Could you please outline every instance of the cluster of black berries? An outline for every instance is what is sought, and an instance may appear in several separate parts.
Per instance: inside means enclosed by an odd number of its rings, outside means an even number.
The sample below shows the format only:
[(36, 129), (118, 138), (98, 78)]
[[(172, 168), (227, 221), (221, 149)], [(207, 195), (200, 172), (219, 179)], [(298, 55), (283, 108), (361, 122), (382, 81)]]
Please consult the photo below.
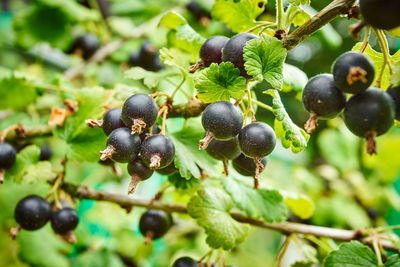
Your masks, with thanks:
[(376, 28), (387, 30), (400, 26), (400, 16), (399, 18), (400, 10), (400, 0), (360, 0), (360, 10), (364, 21), (368, 24)]
[[(303, 102), (305, 107), (311, 114), (310, 118), (305, 125), (305, 129), (310, 133), (317, 127), (317, 119), (327, 119), (332, 118), (340, 114), (344, 108), (344, 120), (347, 127), (350, 131), (356, 135), (367, 139), (367, 152), (374, 155), (376, 151), (375, 137), (383, 134), (387, 132), (393, 124), (395, 116), (395, 108), (393, 100), (395, 100), (396, 106), (400, 106), (399, 100), (400, 98), (399, 88), (393, 88), (389, 89), (390, 94), (374, 87), (370, 87), (374, 79), (375, 75), (374, 67), (369, 58), (358, 52), (347, 52), (339, 57), (334, 63), (332, 69), (333, 75), (329, 74), (323, 74), (313, 77), (307, 84), (303, 92)], [(346, 93), (353, 94), (346, 102)]]
[(157, 49), (150, 43), (150, 42), (147, 41), (143, 42), (143, 43), (139, 52), (133, 52), (130, 54), (129, 61), (129, 65), (132, 66), (138, 66), (150, 71), (156, 71), (154, 72), (161, 70), (164, 66), (159, 57)]
[[(14, 165), (16, 158), (16, 151), (12, 145), (8, 143), (4, 142), (0, 143), (0, 184), (4, 182), (4, 180), (5, 170), (9, 169)], [(46, 161), (50, 159), (52, 155), (52, 153), (51, 148), (47, 145), (43, 145), (41, 148), (41, 152), (39, 158), (40, 161)]]
[(51, 226), (54, 232), (63, 236), (71, 235), (73, 230), (75, 229), (78, 224), (79, 220), (78, 216), (75, 210), (71, 208), (65, 203), (61, 203), (61, 208), (56, 207), (56, 205), (48, 203), (46, 200), (36, 195), (30, 195), (19, 201), (15, 209), (14, 216), (15, 219), (21, 229), (32, 231), (40, 229), (50, 220), (51, 222)]
[(158, 107), (155, 101), (149, 96), (145, 94), (135, 94), (127, 99), (122, 108), (115, 108), (108, 111), (100, 121), (88, 120), (87, 123), (90, 126), (97, 126), (102, 128), (104, 132), (108, 136), (106, 149), (100, 152), (102, 161), (110, 159), (120, 163), (128, 163), (128, 171), (132, 178), (128, 192), (133, 193), (138, 183), (151, 177), (154, 170), (167, 173), (175, 168), (174, 164), (175, 148), (173, 142), (167, 137), (162, 134), (158, 134), (157, 124), (155, 124), (158, 114)]
[(255, 188), (258, 188), (258, 175), (263, 170), (266, 163), (266, 156), (272, 152), (276, 144), (276, 136), (272, 128), (268, 125), (262, 122), (254, 122), (243, 127), (243, 115), (241, 111), (230, 102), (222, 101), (218, 101), (207, 106), (202, 115), (202, 124), (206, 132), (205, 137), (200, 142), (199, 149), (206, 149), (208, 153), (216, 159), (224, 161), (225, 171), (227, 174), (227, 161), (232, 159), (234, 168), (240, 173), (247, 176), (254, 176), (255, 180)]
[(146, 244), (152, 243), (151, 241), (159, 238), (165, 235), (170, 228), (173, 224), (173, 220), (170, 214), (160, 210), (149, 210), (142, 214), (139, 223), (139, 229), (141, 233), (146, 239)]

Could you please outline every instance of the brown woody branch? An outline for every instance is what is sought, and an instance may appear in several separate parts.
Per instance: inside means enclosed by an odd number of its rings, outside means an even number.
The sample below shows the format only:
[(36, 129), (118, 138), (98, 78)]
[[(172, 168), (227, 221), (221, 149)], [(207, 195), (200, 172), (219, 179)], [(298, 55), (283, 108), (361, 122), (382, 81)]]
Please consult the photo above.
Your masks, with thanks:
[[(343, 241), (358, 240), (368, 245), (371, 245), (373, 241), (372, 237), (362, 237), (362, 231), (358, 230), (347, 230), (296, 223), (289, 222), (275, 223), (267, 223), (262, 220), (249, 218), (241, 212), (233, 211), (229, 214), (237, 221), (255, 226), (280, 232), (284, 234), (296, 233), (300, 234), (331, 238), (338, 241)], [(186, 213), (188, 212), (186, 206), (181, 204), (169, 203), (157, 200), (135, 198), (131, 198), (126, 195), (104, 192), (106, 191), (99, 191), (82, 186), (75, 186), (67, 183), (62, 186), (63, 189), (74, 197), (81, 199), (90, 199), (100, 201), (114, 202), (124, 208), (135, 206), (150, 209), (162, 210), (167, 212)], [(398, 251), (392, 242), (383, 239), (379, 241), (383, 248), (394, 251)]]
[(312, 34), (334, 19), (340, 15), (348, 14), (355, 2), (355, 0), (335, 0), (302, 25), (290, 34), (283, 38), (283, 45), (288, 51), (292, 49), (307, 38)]
[[(7, 141), (11, 141), (23, 139), (28, 139), (32, 138), (39, 137), (51, 136), (54, 128), (54, 126), (42, 125), (33, 127), (29, 128), (25, 128), (24, 126), (24, 132), (23, 136), (22, 136), (15, 131), (13, 131), (8, 134), (7, 135), (5, 139)], [(2, 132), (0, 132), (1, 136)]]

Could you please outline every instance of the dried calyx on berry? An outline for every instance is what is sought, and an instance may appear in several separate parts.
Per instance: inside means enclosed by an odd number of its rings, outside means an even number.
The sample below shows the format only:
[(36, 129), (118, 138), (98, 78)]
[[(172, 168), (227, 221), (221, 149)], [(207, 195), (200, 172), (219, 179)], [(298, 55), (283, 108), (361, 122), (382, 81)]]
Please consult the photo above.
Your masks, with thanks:
[(167, 166), (173, 162), (175, 154), (175, 147), (172, 141), (167, 137), (163, 135), (152, 135), (143, 141), (140, 152), (140, 156), (144, 163), (152, 170), (161, 169)]
[(208, 106), (207, 106), (202, 115), (202, 124), (206, 132), (205, 136), (201, 141), (200, 139), (199, 149), (206, 149), (209, 144), (213, 138), (220, 140), (228, 140), (234, 138), (239, 132), (243, 124), (243, 115), (241, 111), (236, 107), (232, 103), (224, 101), (218, 101)]
[(112, 133), (108, 136), (106, 149), (100, 152), (101, 156), (100, 159), (105, 160), (109, 158), (121, 163), (126, 163), (132, 161), (137, 157), (140, 150), (141, 144), (140, 137), (136, 134), (132, 135), (130, 130), (127, 128), (118, 128), (111, 132)]
[(106, 112), (102, 120), (91, 120), (93, 119), (86, 120), (86, 124), (91, 127), (101, 127), (104, 132), (107, 136), (114, 130), (119, 128), (126, 127), (122, 120), (121, 113), (122, 112), (121, 108), (113, 108)]
[(127, 169), (129, 174), (130, 176), (131, 174), (131, 181), (129, 185), (128, 192), (128, 194), (132, 194), (135, 190), (137, 185), (140, 181), (142, 181), (146, 180), (152, 176), (153, 172), (140, 158), (136, 158), (136, 159), (128, 163)]

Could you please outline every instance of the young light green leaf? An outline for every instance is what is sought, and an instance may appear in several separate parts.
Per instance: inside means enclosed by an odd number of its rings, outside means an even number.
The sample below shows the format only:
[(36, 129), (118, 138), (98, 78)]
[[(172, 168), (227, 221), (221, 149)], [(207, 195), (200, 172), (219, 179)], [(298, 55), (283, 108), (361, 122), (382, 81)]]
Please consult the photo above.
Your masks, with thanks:
[(369, 247), (364, 245), (357, 241), (351, 241), (351, 242), (340, 245), (338, 250), (332, 251), (325, 260), (323, 266), (326, 267), (351, 267), (355, 266), (364, 267), (378, 267), (377, 260), (373, 252)]
[(256, 25), (256, 18), (263, 12), (264, 8), (265, 0), (216, 0), (213, 6), (211, 11), (212, 17), (221, 21), (225, 22), (232, 31), (237, 33), (245, 31), (251, 28)]
[(392, 86), (399, 86), (400, 84), (400, 61), (398, 62), (397, 63), (397, 64), (393, 66), (393, 72), (394, 72), (392, 76), (390, 78), (390, 82)]
[(156, 88), (160, 82), (162, 80), (169, 76), (174, 75), (176, 75), (177, 70), (162, 70), (158, 72), (156, 72), (148, 71), (140, 67), (133, 67), (128, 70), (123, 74), (125, 74), (125, 78), (136, 80), (143, 80), (144, 85), (149, 88)]
[(229, 212), (234, 206), (231, 197), (223, 190), (219, 188), (211, 186), (203, 189), (200, 189), (187, 205), (188, 212), (190, 216), (196, 219), (197, 223), (204, 228), (207, 235), (206, 241), (210, 247), (215, 249), (222, 248), (226, 250), (232, 249), (241, 242), (243, 242), (248, 233), (249, 226), (238, 222), (232, 218)]
[(206, 103), (210, 103), (218, 101), (229, 101), (231, 97), (235, 99), (243, 97), (245, 93), (246, 85), (246, 81), (244, 77), (240, 76), (239, 69), (235, 68), (233, 64), (229, 62), (224, 62), (218, 65), (214, 63), (210, 65), (210, 67), (203, 70), (197, 73), (194, 80), (195, 86), (197, 90), (197, 95), (199, 99)]
[(282, 192), (279, 192), (283, 195), (285, 203), (294, 214), (302, 219), (308, 219), (313, 215), (315, 208), (313, 201), (307, 196), (305, 195), (298, 195), (287, 193), (289, 194), (282, 194)]
[(395, 254), (397, 255), (393, 255), (389, 256), (384, 265), (384, 267), (400, 267), (400, 260), (399, 255)]
[[(384, 62), (383, 54), (378, 52), (373, 49), (368, 44), (364, 52), (365, 56), (366, 55), (373, 61), (375, 69), (375, 79), (373, 83), (372, 82), (373, 86), (376, 82), (382, 69)], [(381, 88), (385, 90), (389, 87), (390, 83), (390, 75), (389, 66), (386, 65), (385, 68), (384, 73), (382, 77), (381, 84)], [(392, 56), (390, 56), (390, 61), (392, 65), (395, 65), (400, 62), (400, 51), (398, 51)], [(362, 43), (358, 43), (351, 49), (354, 51), (360, 51), (360, 49), (362, 45)]]
[(302, 92), (305, 86), (308, 81), (308, 77), (307, 76), (303, 71), (296, 67), (292, 65), (288, 64), (285, 63), (283, 67), (283, 86), (282, 90), (285, 92), (291, 91)]
[(180, 131), (168, 135), (174, 143), (176, 152), (175, 157), (175, 165), (179, 170), (181, 176), (187, 179), (189, 179), (193, 177), (197, 178), (201, 178), (201, 173), (199, 167), (207, 171), (210, 175), (214, 176), (217, 175), (215, 167), (218, 163), (217, 161), (210, 156), (208, 154), (205, 150), (199, 150), (198, 147), (199, 140), (204, 137), (204, 131), (200, 125), (200, 122), (196, 119), (190, 119), (187, 123), (186, 127)]
[(226, 192), (230, 194), (237, 208), (245, 212), (250, 217), (256, 219), (262, 218), (268, 222), (279, 222), (285, 220), (288, 215), (288, 210), (283, 200), (283, 198), (279, 192), (275, 190), (262, 189), (254, 190), (251, 184), (241, 181), (237, 178), (231, 177), (226, 177), (222, 182), (223, 185)]
[(190, 64), (189, 65), (190, 59), (190, 55), (184, 53), (180, 50), (176, 48), (162, 48), (160, 51), (160, 58), (163, 63), (171, 66), (175, 66), (182, 70), (184, 72), (186, 72)]
[(302, 151), (306, 148), (309, 136), (304, 130), (300, 128), (295, 124), (293, 122), (286, 111), (279, 94), (277, 90), (268, 90), (265, 92), (273, 97), (273, 107), (275, 118), (274, 126), (277, 137), (281, 139), (283, 147), (287, 148), (291, 148), (293, 153), (298, 153)]
[(312, 0), (288, 0), (289, 3), (294, 4), (299, 6), (300, 5), (309, 5), (311, 1)]
[(292, 20), (293, 25), (297, 26), (301, 26), (302, 25), (311, 18), (311, 15), (305, 11), (305, 10), (300, 7), (298, 7), (298, 9), (294, 12), (296, 12)]
[(245, 68), (248, 74), (252, 76), (256, 80), (260, 82), (266, 80), (271, 85), (273, 89), (282, 89), (283, 73), (283, 66), (287, 52), (280, 41), (276, 38), (263, 34), (261, 38), (248, 41), (244, 49)]
[(174, 11), (169, 11), (162, 17), (159, 23), (160, 26), (163, 26), (170, 29), (176, 29), (176, 27), (180, 25), (187, 24), (187, 22), (185, 18), (176, 12)]

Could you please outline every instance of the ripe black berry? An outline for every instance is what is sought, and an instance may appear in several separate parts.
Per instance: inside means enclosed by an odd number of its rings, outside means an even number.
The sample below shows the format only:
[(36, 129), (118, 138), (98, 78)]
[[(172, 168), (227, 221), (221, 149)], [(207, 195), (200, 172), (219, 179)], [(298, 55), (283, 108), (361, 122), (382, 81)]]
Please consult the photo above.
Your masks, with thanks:
[(387, 91), (387, 93), (391, 96), (394, 101), (395, 107), (395, 116), (396, 120), (400, 120), (400, 86), (396, 86), (398, 87), (390, 87)]
[(157, 239), (161, 237), (168, 231), (172, 224), (172, 219), (171, 215), (163, 211), (157, 210), (148, 210), (141, 216), (139, 224), (139, 228), (142, 235), (146, 237), (148, 243), (152, 240)]
[(143, 181), (151, 177), (153, 173), (153, 170), (149, 169), (143, 162), (140, 158), (138, 158), (128, 163), (127, 169), (132, 178), (128, 189), (128, 194), (133, 193), (134, 193), (135, 189), (137, 185), (140, 181)]
[(372, 83), (374, 79), (375, 74), (375, 70), (372, 62), (369, 58), (362, 54), (357, 52), (347, 52), (342, 55), (334, 62), (332, 71), (335, 83), (337, 88), (339, 88), (342, 92), (354, 94), (361, 93), (365, 91)]
[(186, 5), (186, 9), (194, 16), (196, 20), (201, 20), (205, 18), (208, 19), (210, 18), (210, 14), (205, 10), (195, 1), (191, 1)]
[(400, 20), (399, 16), (400, 10), (400, 1), (396, 0), (360, 0), (360, 7), (361, 13), (365, 22), (376, 28), (388, 30), (396, 27), (400, 25)]
[(224, 36), (213, 36), (206, 40), (204, 44), (202, 46), (200, 50), (200, 57), (202, 61), (202, 64), (206, 67), (213, 63), (217, 63), (218, 64), (222, 62), (222, 50), (227, 42), (230, 39)]
[(212, 140), (206, 149), (209, 155), (210, 155), (216, 159), (221, 160), (223, 161), (224, 165), (224, 172), (227, 176), (228, 174), (228, 160), (236, 158), (241, 152), (240, 152), (238, 144), (238, 140), (236, 136), (233, 138), (225, 141), (221, 140), (213, 139)]
[(89, 59), (96, 51), (99, 47), (99, 41), (97, 37), (95, 35), (91, 34), (85, 34), (76, 38), (70, 50), (70, 52), (76, 52), (78, 49), (82, 55), (83, 59)]
[(363, 93), (352, 96), (346, 104), (344, 111), (344, 120), (347, 127), (352, 133), (360, 137), (363, 137), (367, 139), (367, 152), (370, 154), (377, 154), (375, 139), (375, 137), (383, 134), (389, 130), (393, 123), (395, 114), (393, 101), (389, 94), (377, 88), (369, 88)]
[(101, 127), (105, 133), (107, 135), (108, 135), (114, 130), (118, 128), (125, 127), (126, 127), (122, 120), (121, 115), (121, 108), (114, 108), (106, 112), (105, 116), (104, 114), (103, 122)]
[(142, 159), (145, 163), (147, 165), (153, 170), (165, 167), (169, 165), (174, 160), (175, 152), (175, 147), (172, 141), (167, 137), (163, 135), (152, 135), (143, 141), (140, 153)]
[[(247, 176), (255, 176), (256, 174), (256, 165), (254, 159), (248, 157), (243, 154), (241, 154), (236, 158), (232, 161), (232, 162), (234, 169), (242, 175)], [(265, 167), (267, 163), (267, 157), (264, 157), (261, 161), (261, 162), (264, 166)]]
[(119, 128), (112, 131), (107, 140), (107, 146), (105, 150), (100, 152), (101, 156), (100, 160), (105, 160), (106, 158), (110, 158), (118, 162), (123, 163), (129, 162), (134, 160), (137, 156), (140, 150), (141, 141), (139, 136), (137, 134), (131, 135), (129, 128)]
[(51, 216), (51, 208), (49, 203), (44, 199), (35, 195), (31, 195), (26, 197), (19, 201), (15, 209), (14, 216), (16, 222), (20, 225), (22, 229), (29, 230), (35, 230), (39, 229), (45, 225)]
[(8, 169), (12, 167), (15, 162), (16, 156), (16, 152), (15, 150), (10, 144), (6, 143), (0, 143), (0, 169)]
[(306, 85), (304, 89), (302, 98), (304, 106), (310, 113), (310, 118), (305, 125), (306, 131), (310, 133), (318, 126), (317, 121), (319, 118), (326, 119), (331, 118), (339, 114), (345, 106), (346, 98), (345, 94), (340, 91), (336, 86), (332, 74), (321, 74), (312, 78)]
[(132, 52), (129, 57), (128, 65), (129, 64), (131, 66), (140, 66), (140, 56), (139, 52)]
[(55, 233), (59, 234), (64, 235), (71, 231), (75, 229), (78, 224), (79, 220), (79, 219), (78, 215), (74, 209), (67, 207), (63, 207), (62, 209), (58, 210), (52, 212), (51, 219), (51, 226)]
[(42, 146), (41, 147), (41, 148), (39, 160), (42, 161), (47, 161), (51, 159), (52, 155), (52, 151), (50, 147), (46, 144)]
[(220, 140), (227, 140), (232, 138), (236, 136), (239, 132), (242, 126), (243, 122), (243, 114), (239, 109), (229, 102), (223, 101), (218, 101), (206, 107), (202, 115), (202, 125), (206, 131), (206, 135), (200, 142), (199, 149), (205, 149), (211, 141), (213, 137)]
[(198, 263), (196, 261), (189, 257), (183, 257), (179, 258), (174, 262), (172, 267), (198, 267)]
[(260, 38), (256, 35), (251, 33), (239, 33), (231, 38), (225, 45), (223, 49), (222, 56), (222, 61), (227, 62), (227, 61), (233, 63), (235, 67), (239, 69), (242, 76), (246, 77), (250, 77), (249, 76), (246, 71), (244, 65), (245, 62), (243, 56), (244, 54), (243, 49), (248, 41), (256, 38)]
[(173, 160), (169, 165), (163, 168), (157, 169), (156, 172), (163, 175), (170, 175), (178, 171), (178, 170), (175, 166), (175, 164)]
[(276, 143), (276, 136), (274, 131), (268, 124), (260, 122), (256, 122), (248, 125), (243, 128), (240, 132), (238, 136), (240, 150), (247, 156), (253, 158), (262, 158), (270, 154), (274, 150)]
[(157, 118), (158, 112), (158, 108), (156, 102), (152, 98), (145, 94), (135, 94), (127, 99), (124, 104), (122, 110), (122, 121), (128, 126), (132, 128), (132, 134), (136, 133), (140, 134), (143, 130), (152, 126), (155, 122)]

